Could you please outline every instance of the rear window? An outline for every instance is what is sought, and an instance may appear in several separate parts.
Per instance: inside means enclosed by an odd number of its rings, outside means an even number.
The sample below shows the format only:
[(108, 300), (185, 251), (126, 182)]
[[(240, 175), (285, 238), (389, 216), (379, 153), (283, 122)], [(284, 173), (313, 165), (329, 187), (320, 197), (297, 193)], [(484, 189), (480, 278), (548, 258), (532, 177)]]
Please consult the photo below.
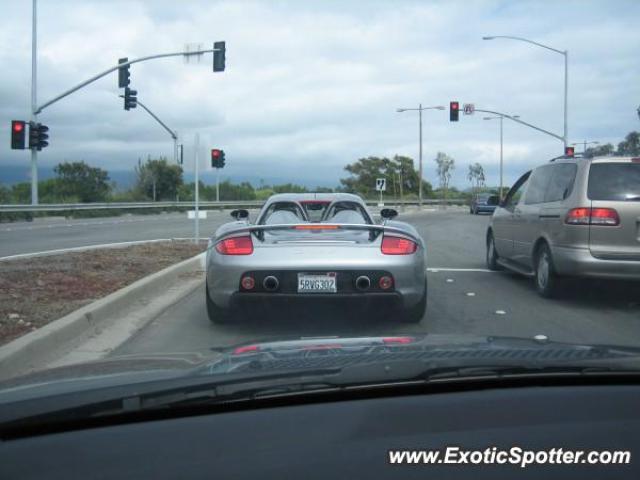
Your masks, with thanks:
[(612, 200), (623, 201), (634, 198), (640, 197), (640, 163), (602, 163), (600, 164), (592, 164), (590, 170), (588, 188), (588, 197), (592, 200)]

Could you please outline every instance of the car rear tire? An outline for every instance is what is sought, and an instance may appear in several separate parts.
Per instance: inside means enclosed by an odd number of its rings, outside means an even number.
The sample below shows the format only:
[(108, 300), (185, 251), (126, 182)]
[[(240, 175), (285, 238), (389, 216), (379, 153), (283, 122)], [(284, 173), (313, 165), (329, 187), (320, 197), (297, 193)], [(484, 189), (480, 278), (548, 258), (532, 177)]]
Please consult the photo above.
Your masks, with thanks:
[(555, 269), (550, 249), (546, 243), (542, 243), (538, 249), (534, 259), (535, 271), (534, 280), (537, 292), (544, 298), (552, 298), (558, 295), (561, 289), (561, 280), (558, 276)]
[(499, 257), (495, 248), (495, 241), (492, 233), (490, 233), (487, 239), (486, 256), (486, 260), (487, 268), (492, 271), (497, 271), (503, 269), (498, 263)]
[(213, 302), (210, 297), (209, 294), (208, 284), (206, 283), (205, 287), (206, 307), (208, 317), (211, 322), (215, 324), (224, 324), (228, 323), (233, 319), (232, 315), (231, 310), (220, 307)]
[(410, 323), (414, 324), (419, 323), (422, 319), (424, 317), (427, 305), (427, 283), (425, 278), (424, 294), (422, 298), (416, 305), (405, 310), (403, 314), (402, 319), (404, 323)]

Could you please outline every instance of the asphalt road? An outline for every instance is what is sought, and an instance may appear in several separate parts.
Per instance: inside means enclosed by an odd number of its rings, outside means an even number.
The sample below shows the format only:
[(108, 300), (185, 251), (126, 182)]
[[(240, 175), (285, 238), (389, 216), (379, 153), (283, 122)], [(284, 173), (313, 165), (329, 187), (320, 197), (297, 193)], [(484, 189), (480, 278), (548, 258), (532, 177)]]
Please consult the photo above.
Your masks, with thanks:
[(423, 333), (499, 335), (526, 337), (543, 334), (556, 341), (640, 345), (640, 297), (636, 285), (614, 282), (574, 281), (560, 300), (541, 299), (535, 292), (530, 279), (504, 272), (489, 272), (484, 268), (484, 236), (489, 216), (472, 216), (461, 210), (443, 212), (439, 211), (405, 215), (404, 219), (417, 227), (427, 243), (429, 295), (427, 312), (421, 323), (413, 325), (401, 324), (392, 317), (373, 320), (366, 315), (347, 317), (341, 312), (292, 314), (284, 311), (278, 318), (268, 318), (261, 311), (230, 325), (212, 325), (205, 312), (204, 285), (166, 311), (114, 352), (113, 356), (128, 354), (176, 353), (201, 351), (248, 342), (316, 336), (332, 336), (385, 335), (407, 333)]
[[(186, 213), (169, 213), (153, 215), (126, 215), (114, 217), (83, 219), (46, 218), (38, 219), (31, 222), (0, 223), (0, 257), (68, 248), (121, 242), (173, 238), (192, 238), (194, 234), (194, 220), (189, 220)], [(205, 238), (210, 236), (220, 224), (231, 220), (228, 211), (213, 211), (208, 211), (207, 219), (200, 220), (200, 235)]]

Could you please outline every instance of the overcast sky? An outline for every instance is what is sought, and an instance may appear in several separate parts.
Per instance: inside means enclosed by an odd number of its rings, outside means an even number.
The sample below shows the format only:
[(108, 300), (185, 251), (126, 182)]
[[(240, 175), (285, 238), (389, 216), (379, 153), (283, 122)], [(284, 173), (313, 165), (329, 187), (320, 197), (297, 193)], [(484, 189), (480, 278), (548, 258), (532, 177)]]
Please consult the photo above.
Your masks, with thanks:
[[(191, 144), (194, 132), (202, 133), (204, 147), (222, 147), (228, 160), (222, 176), (230, 178), (255, 177), (296, 179), (305, 184), (337, 185), (344, 165), (364, 156), (418, 155), (418, 113), (396, 113), (396, 107), (448, 105), (449, 100), (474, 103), (477, 107), (520, 115), (522, 119), (562, 135), (563, 124), (563, 56), (524, 43), (505, 40), (482, 41), (482, 35), (519, 35), (569, 52), (569, 141), (595, 140), (617, 143), (628, 131), (640, 129), (636, 108), (640, 103), (640, 4), (637, 0), (579, 1), (268, 1), (145, 1), (39, 0), (38, 103), (115, 64), (119, 58), (182, 50), (187, 43), (200, 43), (209, 49), (216, 40), (227, 41), (227, 71), (213, 74), (209, 54), (196, 66), (179, 59), (161, 59), (131, 67), (132, 86), (139, 91), (137, 96)], [(81, 160), (111, 170), (131, 170), (138, 157), (172, 155), (171, 138), (141, 108), (124, 112), (117, 85), (117, 75), (113, 73), (43, 111), (41, 121), (50, 127), (50, 146), (39, 155), (41, 165), (50, 166), (64, 160)], [(28, 164), (28, 151), (9, 150), (9, 120), (29, 118), (31, 67), (31, 1), (1, 1), (0, 36), (0, 166)], [(467, 165), (477, 161), (484, 166), (490, 184), (498, 184), (499, 122), (482, 120), (482, 115), (464, 116), (458, 124), (448, 122), (448, 111), (424, 112), (425, 178), (435, 184), (435, 154), (441, 150), (456, 158), (455, 185), (466, 186)], [(561, 153), (562, 142), (505, 120), (505, 170), (508, 183), (527, 169)], [(193, 168), (188, 158), (185, 170)]]

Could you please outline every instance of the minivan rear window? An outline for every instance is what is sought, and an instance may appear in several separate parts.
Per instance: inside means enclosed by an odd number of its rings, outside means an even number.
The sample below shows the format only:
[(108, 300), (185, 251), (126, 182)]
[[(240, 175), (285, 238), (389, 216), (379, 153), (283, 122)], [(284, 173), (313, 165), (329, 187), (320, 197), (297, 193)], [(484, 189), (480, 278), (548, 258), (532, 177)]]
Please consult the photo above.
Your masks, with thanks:
[(640, 195), (640, 163), (600, 163), (591, 165), (590, 169), (588, 187), (588, 197), (592, 200), (604, 200), (623, 201), (632, 199), (636, 200)]

